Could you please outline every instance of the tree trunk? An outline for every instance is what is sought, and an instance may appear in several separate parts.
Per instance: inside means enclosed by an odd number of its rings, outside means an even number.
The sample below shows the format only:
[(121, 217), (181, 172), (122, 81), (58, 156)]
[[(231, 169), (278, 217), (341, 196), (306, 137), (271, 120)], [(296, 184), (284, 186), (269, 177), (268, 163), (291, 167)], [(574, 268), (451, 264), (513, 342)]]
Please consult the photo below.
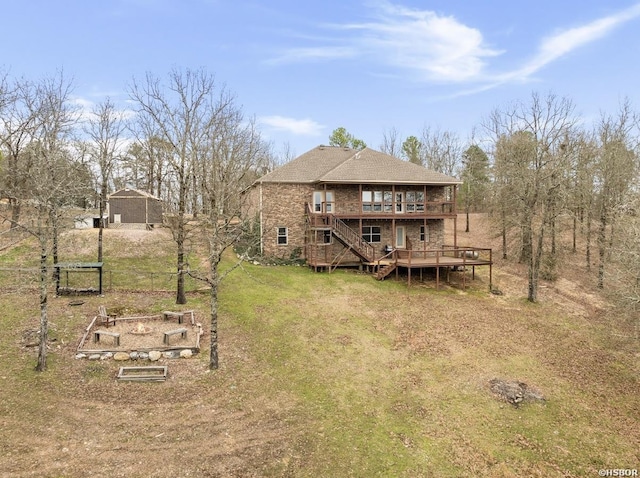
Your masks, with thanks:
[(576, 242), (577, 242), (578, 226), (578, 219), (576, 215), (574, 213), (573, 218), (573, 243), (571, 248), (571, 252), (576, 253), (577, 249)]
[(551, 222), (551, 252), (552, 256), (555, 256), (557, 251), (556, 240), (556, 222), (554, 218)]
[(187, 300), (185, 290), (185, 282), (184, 245), (184, 227), (183, 224), (178, 232), (179, 237), (177, 241), (177, 247), (178, 251), (177, 256), (177, 285), (176, 304), (186, 304)]
[(538, 239), (535, 254), (531, 251), (529, 262), (529, 270), (528, 301), (533, 302), (537, 302), (537, 295), (539, 278), (539, 274), (543, 250), (545, 228), (545, 224), (543, 221)]
[(188, 178), (185, 177), (184, 169), (184, 165), (182, 165), (179, 176), (180, 180), (180, 188), (178, 210), (177, 229), (176, 233), (177, 255), (177, 281), (176, 304), (186, 304), (187, 302), (185, 291), (185, 278), (184, 247), (186, 231), (186, 221), (185, 216), (187, 197)]
[(503, 253), (502, 257), (505, 261), (507, 258), (507, 238), (506, 215), (506, 211), (503, 205), (501, 211), (501, 221), (502, 249), (502, 253)]
[[(59, 239), (58, 241), (59, 231), (59, 227), (58, 220), (57, 211), (55, 211), (51, 214), (52, 232), (52, 251), (53, 263), (56, 264), (59, 262), (58, 253), (58, 247)], [(57, 283), (60, 272), (58, 268), (54, 268), (53, 280)]]
[(465, 232), (470, 232), (470, 228), (469, 213), (469, 207), (467, 204), (466, 211), (466, 225)]
[(218, 323), (218, 282), (217, 277), (211, 279), (210, 302), (210, 353), (209, 368), (212, 370), (218, 369), (218, 332), (217, 327)]
[(21, 215), (21, 207), (20, 200), (16, 198), (10, 198), (11, 210), (11, 222), (10, 229), (14, 229), (18, 227)]
[(48, 328), (47, 305), (47, 280), (48, 276), (47, 269), (47, 249), (46, 238), (42, 237), (40, 239), (41, 252), (40, 267), (40, 331), (38, 355), (38, 359), (35, 371), (46, 371)]
[(589, 273), (591, 270), (591, 239), (592, 235), (591, 226), (592, 228), (591, 219), (591, 214), (589, 214), (587, 218), (586, 225), (586, 236), (585, 240), (586, 244), (586, 251), (585, 255), (586, 261), (586, 268)]
[(98, 255), (97, 262), (103, 262), (103, 235), (104, 223), (103, 218), (106, 207), (106, 197), (107, 185), (104, 181), (102, 184), (99, 203), (99, 218), (98, 225), (99, 223), (98, 240)]
[(598, 253), (599, 257), (598, 272), (597, 287), (602, 290), (604, 286), (604, 273), (606, 254), (606, 226), (607, 220), (606, 213), (603, 212), (601, 215), (599, 228), (598, 233)]
[(533, 233), (531, 221), (532, 219), (528, 214), (524, 220), (521, 231), (522, 235), (522, 244), (520, 254), (519, 263), (530, 263), (532, 255), (533, 242)]

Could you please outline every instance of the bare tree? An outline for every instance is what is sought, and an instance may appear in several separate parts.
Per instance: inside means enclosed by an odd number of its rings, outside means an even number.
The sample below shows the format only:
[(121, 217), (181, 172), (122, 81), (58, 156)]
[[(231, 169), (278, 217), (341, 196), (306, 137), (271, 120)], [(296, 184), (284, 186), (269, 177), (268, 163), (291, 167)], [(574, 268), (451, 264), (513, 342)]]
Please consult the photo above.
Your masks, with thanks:
[(185, 254), (185, 246), (187, 239), (187, 227), (190, 204), (189, 199), (194, 185), (193, 174), (201, 160), (202, 153), (201, 147), (205, 142), (205, 133), (217, 119), (216, 113), (229, 98), (224, 92), (218, 97), (214, 77), (203, 70), (188, 70), (184, 71), (172, 70), (168, 75), (166, 85), (151, 74), (147, 74), (142, 84), (134, 79), (128, 91), (137, 108), (139, 129), (147, 133), (149, 137), (156, 137), (166, 144), (169, 149), (168, 160), (170, 187), (174, 192), (168, 205), (171, 214), (169, 222), (177, 248), (177, 282), (176, 303), (183, 304), (187, 302), (184, 281), (186, 269)]
[(3, 195), (8, 197), (11, 208), (11, 227), (16, 228), (20, 222), (23, 197), (23, 193), (29, 173), (28, 157), (22, 154), (24, 149), (32, 140), (36, 126), (36, 119), (35, 115), (37, 99), (34, 94), (36, 90), (33, 82), (22, 79), (14, 81), (9, 85), (4, 77), (3, 82), (3, 110), (0, 116), (1, 125), (0, 130), (0, 139), (6, 159), (3, 178)]
[(118, 151), (126, 126), (123, 112), (118, 110), (108, 97), (104, 102), (97, 105), (92, 111), (92, 115), (84, 129), (89, 139), (88, 148), (89, 154), (97, 168), (99, 188), (99, 221), (98, 244), (98, 262), (103, 262), (103, 239), (104, 217), (106, 209), (107, 196), (112, 179), (116, 161), (119, 155)]
[(528, 265), (528, 301), (537, 302), (538, 281), (548, 233), (561, 209), (562, 188), (566, 185), (565, 175), (570, 157), (566, 138), (571, 137), (576, 120), (573, 114), (573, 103), (568, 99), (549, 94), (544, 99), (534, 92), (529, 103), (517, 103), (504, 111), (496, 110), (485, 124), (486, 131), (493, 137), (495, 145), (495, 172), (499, 189), (497, 196), (501, 204), (501, 219), (503, 228), (514, 226), (518, 228), (522, 239), (521, 260)]
[[(34, 212), (34, 220), (25, 221), (14, 214), (9, 219), (13, 226), (30, 234), (38, 240), (40, 253), (40, 337), (36, 370), (44, 371), (47, 367), (49, 254), (53, 255), (53, 263), (57, 262), (58, 235), (61, 227), (60, 220), (64, 212), (64, 207), (76, 199), (75, 188), (85, 186), (78, 183), (78, 165), (69, 158), (69, 136), (78, 116), (70, 101), (71, 85), (61, 74), (34, 83), (21, 82), (13, 112), (14, 118), (29, 119), (21, 122), (25, 131), (20, 131), (14, 122), (11, 135), (26, 142), (18, 148), (12, 142), (17, 163), (28, 166), (28, 174), (21, 176), (21, 188), (14, 191)], [(15, 165), (9, 164), (6, 173), (11, 174)]]
[(429, 127), (424, 127), (420, 142), (421, 146), (420, 150), (422, 163), (426, 168), (437, 171), (450, 176), (454, 176), (461, 163), (462, 149), (462, 145), (458, 136), (454, 133), (449, 131), (433, 130)]
[(240, 111), (230, 103), (208, 134), (209, 153), (205, 157), (204, 175), (201, 182), (206, 214), (201, 220), (207, 238), (208, 248), (209, 270), (207, 276), (192, 270), (191, 275), (207, 283), (210, 288), (210, 323), (211, 335), (209, 368), (218, 369), (218, 295), (219, 285), (226, 275), (241, 264), (242, 258), (223, 272), (218, 269), (225, 251), (237, 243), (245, 228), (245, 224), (252, 219), (246, 216), (245, 199), (243, 192), (255, 178), (255, 172), (263, 168), (271, 159), (271, 153), (267, 144), (263, 142), (253, 122), (245, 126)]
[(603, 289), (607, 251), (613, 244), (615, 236), (615, 227), (628, 193), (638, 169), (637, 142), (631, 132), (638, 127), (638, 119), (632, 111), (629, 103), (625, 101), (616, 117), (606, 116), (602, 117), (597, 129), (597, 136), (599, 144), (599, 152), (596, 166), (597, 202), (598, 234), (597, 238), (599, 262), (598, 267), (598, 287)]
[(397, 158), (400, 158), (402, 154), (402, 143), (398, 132), (395, 127), (392, 127), (388, 130), (383, 131), (383, 141), (380, 147), (380, 151)]

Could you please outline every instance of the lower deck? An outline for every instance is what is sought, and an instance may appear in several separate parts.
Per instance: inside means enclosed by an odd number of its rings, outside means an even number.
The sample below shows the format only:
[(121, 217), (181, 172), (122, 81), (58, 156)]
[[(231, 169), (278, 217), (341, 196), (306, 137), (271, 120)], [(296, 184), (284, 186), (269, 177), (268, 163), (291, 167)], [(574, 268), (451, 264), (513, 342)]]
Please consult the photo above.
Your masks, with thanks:
[[(361, 266), (374, 275), (378, 280), (382, 280), (395, 272), (396, 278), (399, 278), (400, 272), (405, 271), (408, 284), (411, 285), (412, 275), (418, 274), (421, 279), (424, 270), (434, 270), (436, 278), (436, 288), (439, 288), (442, 272), (448, 276), (450, 271), (464, 272), (472, 270), (472, 279), (475, 279), (475, 267), (489, 267), (489, 287), (492, 287), (492, 249), (468, 247), (445, 246), (441, 249), (409, 250), (394, 250), (374, 261), (339, 263), (309, 262), (309, 266), (317, 270), (324, 269), (331, 271), (338, 267), (346, 267)], [(466, 286), (466, 275), (462, 274), (463, 289)]]

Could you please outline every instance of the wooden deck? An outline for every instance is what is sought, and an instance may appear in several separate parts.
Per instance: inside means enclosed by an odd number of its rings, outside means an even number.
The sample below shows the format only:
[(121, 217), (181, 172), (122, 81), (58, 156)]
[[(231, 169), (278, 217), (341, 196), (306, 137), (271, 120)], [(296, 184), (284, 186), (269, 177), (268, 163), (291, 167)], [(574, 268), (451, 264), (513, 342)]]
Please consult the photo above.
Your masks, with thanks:
[[(475, 279), (475, 267), (489, 267), (489, 288), (492, 288), (492, 249), (468, 247), (445, 246), (441, 249), (419, 250), (395, 250), (384, 256), (373, 261), (356, 263), (352, 262), (342, 263), (308, 262), (310, 266), (316, 268), (325, 268), (330, 271), (338, 267), (345, 267), (363, 265), (380, 280), (395, 272), (397, 278), (399, 270), (405, 269), (409, 286), (413, 275), (417, 269), (421, 278), (424, 269), (434, 269), (436, 274), (436, 289), (440, 286), (441, 273), (444, 272), (448, 278), (451, 271), (465, 272), (471, 269), (472, 273), (472, 280)], [(466, 275), (462, 274), (463, 289), (466, 287)]]
[[(436, 274), (436, 289), (439, 289), (441, 272), (442, 267), (446, 270), (447, 278), (450, 271), (461, 271), (465, 272), (470, 268), (472, 272), (472, 280), (475, 279), (475, 268), (479, 266), (489, 266), (489, 287), (491, 290), (492, 284), (492, 259), (450, 257), (446, 256), (439, 257), (437, 256), (432, 258), (400, 259), (396, 260), (396, 268), (406, 268), (408, 285), (411, 285), (412, 269), (435, 268)], [(462, 274), (462, 281), (463, 289), (466, 288), (466, 275)]]

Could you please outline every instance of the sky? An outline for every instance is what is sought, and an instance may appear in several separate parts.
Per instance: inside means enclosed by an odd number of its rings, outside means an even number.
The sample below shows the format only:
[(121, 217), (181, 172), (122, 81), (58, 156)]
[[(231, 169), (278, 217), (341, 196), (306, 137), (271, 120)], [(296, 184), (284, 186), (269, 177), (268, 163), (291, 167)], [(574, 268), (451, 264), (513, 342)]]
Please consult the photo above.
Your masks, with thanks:
[(255, 118), (265, 139), (271, 142), (275, 151), (298, 155), (327, 142), (332, 131), (341, 126), (373, 148), (380, 149), (385, 133), (395, 130), (401, 140), (410, 135), (420, 136), (425, 128), (456, 133), (463, 141), (482, 133), (482, 123), (494, 109), (505, 108), (514, 101), (527, 101), (534, 92), (569, 97), (587, 126), (603, 113), (614, 114), (625, 99), (640, 109), (640, 1), (628, 0), (545, 0), (530, 1), (410, 0), (262, 0), (0, 0), (2, 15), (1, 69), (12, 77), (43, 78), (61, 71), (74, 82), (74, 100), (88, 108), (108, 97), (125, 110), (128, 103), (127, 86), (149, 73), (164, 79), (172, 69), (204, 69), (231, 92), (246, 118)]

